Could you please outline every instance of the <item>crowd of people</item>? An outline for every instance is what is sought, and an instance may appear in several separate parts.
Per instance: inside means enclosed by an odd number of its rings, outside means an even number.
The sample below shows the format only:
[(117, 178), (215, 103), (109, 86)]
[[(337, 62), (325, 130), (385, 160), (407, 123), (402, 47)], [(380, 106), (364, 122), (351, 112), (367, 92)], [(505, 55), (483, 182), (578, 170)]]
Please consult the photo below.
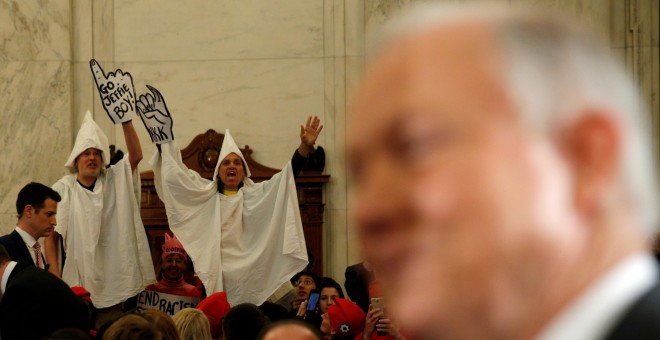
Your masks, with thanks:
[[(366, 325), (373, 332), (377, 327), (377, 322), (368, 322), (362, 309), (344, 298), (342, 286), (334, 280), (302, 270), (309, 265), (293, 178), (301, 172), (323, 127), (318, 117), (310, 117), (300, 128), (300, 144), (282, 171), (266, 181), (253, 183), (244, 155), (226, 130), (213, 177), (207, 180), (184, 165), (172, 129), (172, 118), (161, 93), (149, 85), (150, 93), (135, 97), (130, 73), (119, 70), (106, 74), (97, 61), (91, 60), (90, 65), (107, 114), (115, 124), (121, 124), (128, 150), (126, 155), (110, 161), (108, 139), (87, 111), (66, 166), (70, 173), (50, 187), (36, 182), (29, 183), (19, 193), (16, 203), (18, 219), (14, 232), (0, 238), (2, 290), (0, 336), (4, 339), (28, 339), (78, 337), (113, 339), (145, 338), (188, 339), (255, 339), (270, 322), (289, 319), (301, 321), (288, 326), (305, 325), (314, 339), (323, 332), (338, 338), (361, 334)], [(166, 233), (157, 274), (151, 263), (151, 250), (140, 217), (136, 169), (143, 156), (132, 118), (140, 116), (156, 147), (152, 164), (157, 192), (165, 206), (172, 235)], [(267, 301), (272, 294), (287, 284), (294, 297), (292, 305), (284, 306)], [(32, 298), (50, 301), (47, 308), (34, 308)], [(36, 317), (50, 320), (36, 325), (29, 321)], [(46, 246), (42, 253), (40, 238)], [(55, 293), (58, 299), (46, 298)], [(120, 107), (118, 101), (128, 103)]]
[[(198, 288), (183, 280), (185, 271), (181, 265), (163, 266), (161, 280), (146, 287), (145, 291), (151, 291), (182, 296), (198, 297), (198, 302), (191, 307), (181, 308), (172, 314), (158, 308), (142, 308), (137, 305), (125, 302), (111, 313), (99, 314), (102, 309), (95, 307), (90, 292), (79, 286), (69, 287), (64, 281), (40, 267), (34, 262), (23, 260), (14, 261), (5, 247), (0, 244), (0, 277), (4, 278), (0, 298), (0, 338), (7, 339), (167, 339), (175, 340), (234, 339), (238, 340), (261, 339), (404, 339), (396, 325), (385, 314), (384, 310), (369, 306), (367, 314), (356, 304), (345, 298), (341, 285), (332, 278), (318, 276), (312, 272), (303, 271), (293, 276), (291, 284), (296, 288), (294, 303), (287, 307), (267, 301), (258, 306), (249, 302), (230, 305), (225, 292), (217, 292), (202, 299), (202, 293)], [(170, 238), (163, 247), (163, 262), (169, 263), (184, 259), (187, 255), (175, 238)], [(27, 189), (37, 186), (46, 192), (53, 189), (32, 182)], [(364, 286), (373, 286), (374, 282), (363, 281)], [(40, 319), (40, 323), (34, 324), (35, 318)], [(316, 304), (310, 308), (311, 300)], [(317, 298), (311, 298), (316, 293)]]
[[(390, 25), (373, 50), (363, 84), (356, 94), (348, 146), (356, 203), (354, 216), (365, 261), (346, 268), (344, 283), (306, 270), (308, 261), (294, 184), (323, 127), (315, 116), (300, 126), (300, 144), (283, 170), (268, 181), (253, 183), (245, 159), (227, 130), (212, 179), (205, 179), (184, 165), (174, 138), (172, 118), (161, 92), (151, 86), (148, 94), (135, 97), (131, 75), (120, 70), (106, 74), (94, 59), (90, 65), (102, 98), (103, 105), (113, 122), (122, 126), (129, 154), (110, 164), (106, 136), (87, 114), (65, 166), (72, 171), (51, 187), (32, 182), (18, 192), (16, 230), (0, 238), (0, 338), (5, 339), (446, 339), (652, 339), (660, 337), (660, 285), (657, 265), (648, 249), (657, 221), (658, 198), (648, 137), (638, 93), (607, 49), (575, 24), (534, 10), (465, 7), (459, 9), (426, 8)], [(158, 275), (151, 264), (151, 253), (140, 218), (134, 173), (143, 155), (131, 120), (138, 114), (156, 147), (152, 161), (156, 189), (165, 206), (172, 235), (166, 234)], [(285, 305), (269, 301), (270, 295), (290, 282), (292, 301)]]

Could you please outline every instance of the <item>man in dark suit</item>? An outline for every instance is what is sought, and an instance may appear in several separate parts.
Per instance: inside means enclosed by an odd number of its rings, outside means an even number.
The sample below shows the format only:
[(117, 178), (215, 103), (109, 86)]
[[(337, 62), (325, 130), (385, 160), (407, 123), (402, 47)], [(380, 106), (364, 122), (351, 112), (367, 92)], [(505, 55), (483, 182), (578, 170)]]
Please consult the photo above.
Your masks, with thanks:
[(352, 112), (347, 152), (352, 163), (355, 203), (353, 209), (365, 260), (371, 264), (387, 302), (387, 309), (406, 332), (419, 339), (660, 339), (660, 294), (658, 269), (649, 248), (658, 220), (658, 192), (647, 120), (638, 91), (610, 48), (564, 17), (503, 4), (499, 7), (475, 8), (462, 4), (459, 8), (427, 7), (392, 25), (378, 42)]
[(3, 283), (0, 289), (0, 336), (3, 340), (22, 339), (40, 339), (58, 329), (72, 327), (87, 331), (88, 324), (86, 307), (63, 281), (48, 272), (28, 263), (12, 261), (4, 247), (0, 244), (0, 277)]
[(61, 200), (60, 195), (55, 191), (49, 187), (39, 183), (31, 182), (22, 188), (18, 195), (16, 203), (16, 207), (18, 218), (17, 226), (13, 232), (7, 235), (0, 237), (0, 245), (4, 246), (8, 252), (12, 260), (17, 261), (22, 261), (33, 264), (38, 267), (44, 269), (48, 269), (38, 240), (42, 237), (48, 236), (53, 232), (56, 222), (57, 203)]

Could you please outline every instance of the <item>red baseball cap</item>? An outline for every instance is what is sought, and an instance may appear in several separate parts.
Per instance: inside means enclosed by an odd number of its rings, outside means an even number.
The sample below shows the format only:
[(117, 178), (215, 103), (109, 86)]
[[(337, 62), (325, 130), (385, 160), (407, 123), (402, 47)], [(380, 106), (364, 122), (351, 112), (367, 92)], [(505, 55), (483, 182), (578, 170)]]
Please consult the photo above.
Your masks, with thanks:
[(328, 307), (327, 313), (332, 327), (336, 333), (342, 336), (353, 336), (363, 332), (365, 321), (365, 313), (360, 307), (351, 301), (337, 297), (332, 305)]

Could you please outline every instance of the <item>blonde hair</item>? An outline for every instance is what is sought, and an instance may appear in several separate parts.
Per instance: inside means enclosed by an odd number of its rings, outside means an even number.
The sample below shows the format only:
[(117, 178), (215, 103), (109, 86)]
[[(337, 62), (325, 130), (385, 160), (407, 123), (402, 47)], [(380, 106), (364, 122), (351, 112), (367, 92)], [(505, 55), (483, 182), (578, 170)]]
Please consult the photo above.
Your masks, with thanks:
[(210, 324), (206, 316), (202, 311), (192, 308), (185, 308), (173, 315), (173, 320), (175, 325), (178, 330), (181, 340), (210, 340), (212, 339), (211, 335)]

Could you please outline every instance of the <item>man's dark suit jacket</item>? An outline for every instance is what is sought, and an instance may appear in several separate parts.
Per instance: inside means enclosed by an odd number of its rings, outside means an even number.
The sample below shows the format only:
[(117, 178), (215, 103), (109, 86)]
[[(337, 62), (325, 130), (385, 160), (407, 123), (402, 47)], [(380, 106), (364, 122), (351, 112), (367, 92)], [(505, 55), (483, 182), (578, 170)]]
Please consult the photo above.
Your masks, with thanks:
[[(13, 261), (20, 262), (25, 262), (35, 264), (33, 260), (30, 252), (27, 247), (25, 243), (18, 232), (15, 230), (11, 233), (0, 237), (0, 244), (5, 247), (10, 257)], [(42, 254), (43, 263), (45, 263), (45, 259)], [(45, 267), (46, 271), (48, 268), (48, 264)]]
[(73, 292), (65, 282), (48, 272), (26, 262), (19, 262), (9, 276), (6, 289), (0, 302), (0, 336), (3, 340), (22, 339), (40, 339), (58, 329), (71, 327), (78, 328), (86, 332), (88, 328), (88, 311), (83, 303)]
[(637, 340), (654, 339), (660, 339), (660, 282), (654, 288), (639, 299), (633, 305), (616, 325), (606, 338), (608, 340), (622, 340), (633, 339)]

